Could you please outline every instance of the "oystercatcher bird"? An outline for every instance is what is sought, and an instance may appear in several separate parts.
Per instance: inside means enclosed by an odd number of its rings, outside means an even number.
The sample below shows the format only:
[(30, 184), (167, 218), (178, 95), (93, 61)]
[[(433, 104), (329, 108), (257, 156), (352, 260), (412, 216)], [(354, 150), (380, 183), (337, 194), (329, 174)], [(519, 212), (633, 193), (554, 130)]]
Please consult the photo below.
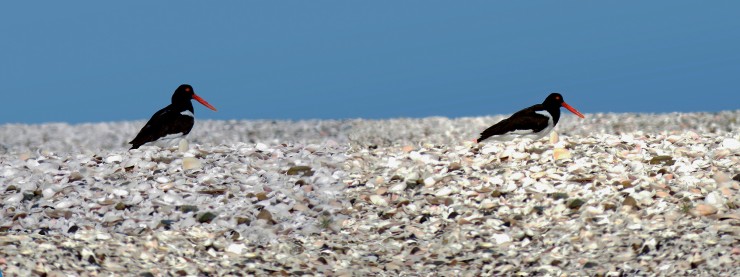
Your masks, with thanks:
[(482, 132), (476, 142), (480, 142), (489, 138), (500, 141), (511, 140), (515, 138), (525, 138), (538, 139), (549, 134), (558, 122), (560, 115), (560, 107), (564, 107), (579, 117), (584, 118), (584, 116), (574, 108), (567, 104), (559, 93), (552, 93), (547, 97), (543, 103), (534, 105), (514, 113), (511, 117), (505, 119), (488, 128)]
[(130, 143), (132, 145), (131, 149), (136, 149), (142, 145), (152, 142), (158, 144), (162, 141), (166, 143), (173, 140), (178, 140), (188, 134), (191, 130), (194, 124), (194, 109), (190, 99), (194, 99), (215, 112), (218, 110), (196, 94), (191, 86), (187, 84), (182, 84), (177, 88), (172, 96), (171, 104), (155, 113), (137, 135)]

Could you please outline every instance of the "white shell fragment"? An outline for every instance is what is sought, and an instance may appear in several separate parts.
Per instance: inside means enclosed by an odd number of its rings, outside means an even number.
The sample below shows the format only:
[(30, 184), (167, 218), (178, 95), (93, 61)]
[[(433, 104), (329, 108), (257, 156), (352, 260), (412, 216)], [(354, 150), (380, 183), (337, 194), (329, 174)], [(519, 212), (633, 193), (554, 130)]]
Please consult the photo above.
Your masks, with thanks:
[(555, 160), (568, 159), (572, 158), (570, 151), (564, 148), (555, 148), (553, 151), (553, 156)]
[(740, 142), (738, 139), (730, 138), (726, 138), (721, 142), (722, 147), (726, 148), (732, 151), (736, 151), (740, 150)]
[(184, 139), (180, 139), (178, 143), (178, 151), (182, 153), (184, 153), (188, 151), (189, 149), (189, 144), (187, 140), (183, 138)]
[(379, 206), (387, 206), (388, 204), (388, 203), (384, 197), (379, 195), (371, 195), (369, 198), (372, 203)]
[(554, 145), (558, 143), (559, 141), (559, 136), (557, 132), (556, 131), (552, 131), (550, 134), (549, 140), (550, 144)]
[(113, 163), (118, 162), (120, 163), (123, 159), (121, 155), (111, 155), (105, 159), (106, 163)]
[(275, 121), (271, 120), (196, 121), (193, 130), (177, 149), (143, 146), (131, 151), (126, 144), (145, 122), (79, 124), (0, 125), (0, 267), (4, 276), (140, 275), (145, 276), (305, 276), (623, 276), (644, 275), (671, 276), (738, 276), (740, 209), (740, 111), (714, 113), (664, 114), (589, 114), (583, 120), (565, 112), (548, 139), (474, 143), (470, 139), (504, 116), (450, 119), (438, 117), (416, 119)]
[(183, 170), (186, 170), (199, 169), (202, 167), (202, 163), (197, 158), (193, 157), (184, 157), (182, 160), (182, 164)]

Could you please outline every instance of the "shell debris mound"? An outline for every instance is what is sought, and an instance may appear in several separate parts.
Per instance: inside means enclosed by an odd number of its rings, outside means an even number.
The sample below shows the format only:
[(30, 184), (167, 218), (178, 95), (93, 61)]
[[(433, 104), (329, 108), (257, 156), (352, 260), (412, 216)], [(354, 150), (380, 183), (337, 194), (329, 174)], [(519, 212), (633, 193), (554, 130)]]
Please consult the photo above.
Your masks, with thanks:
[(659, 114), (588, 114), (584, 120), (565, 113), (554, 130), (559, 134), (537, 140), (471, 143), (468, 139), (503, 117), (392, 119), (387, 120), (223, 121), (199, 120), (188, 137), (189, 147), (161, 148), (147, 145), (129, 152), (127, 142), (144, 123), (140, 121), (70, 125), (61, 123), (33, 125), (12, 124), (0, 125), (0, 234), (3, 273), (9, 276), (74, 275), (85, 272), (149, 275), (228, 275), (237, 272), (253, 275), (350, 275), (405, 274), (458, 276), (545, 275), (738, 275), (740, 208), (740, 111), (713, 113)]

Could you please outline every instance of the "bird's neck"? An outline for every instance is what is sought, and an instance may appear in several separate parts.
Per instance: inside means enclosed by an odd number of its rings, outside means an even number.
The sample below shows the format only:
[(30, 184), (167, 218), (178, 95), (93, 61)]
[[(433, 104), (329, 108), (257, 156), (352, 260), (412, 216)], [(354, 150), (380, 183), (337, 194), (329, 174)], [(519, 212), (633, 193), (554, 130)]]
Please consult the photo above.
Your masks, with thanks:
[(189, 101), (178, 101), (174, 102), (171, 104), (172, 108), (178, 110), (182, 111), (187, 110), (191, 112), (195, 111), (194, 110), (192, 103), (188, 100)]
[(550, 114), (552, 117), (554, 125), (555, 124), (557, 124), (560, 116), (560, 107), (556, 106), (557, 107), (548, 107), (547, 110)]

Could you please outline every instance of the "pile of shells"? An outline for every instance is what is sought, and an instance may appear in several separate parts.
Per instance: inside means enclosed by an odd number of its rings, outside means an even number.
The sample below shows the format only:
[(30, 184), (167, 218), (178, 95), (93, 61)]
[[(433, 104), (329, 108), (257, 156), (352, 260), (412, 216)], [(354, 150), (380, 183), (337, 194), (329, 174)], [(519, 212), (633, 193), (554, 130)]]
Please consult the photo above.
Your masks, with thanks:
[(128, 151), (125, 143), (144, 122), (86, 124), (0, 125), (0, 268), (7, 276), (48, 275), (52, 276), (110, 273), (149, 276), (190, 275), (421, 275), (466, 276), (491, 275), (715, 275), (739, 275), (740, 258), (740, 111), (716, 113), (666, 114), (591, 114), (584, 120), (565, 116), (549, 139), (472, 143), (476, 133), (503, 117), (315, 121), (199, 121), (188, 142), (167, 150), (148, 146)]

